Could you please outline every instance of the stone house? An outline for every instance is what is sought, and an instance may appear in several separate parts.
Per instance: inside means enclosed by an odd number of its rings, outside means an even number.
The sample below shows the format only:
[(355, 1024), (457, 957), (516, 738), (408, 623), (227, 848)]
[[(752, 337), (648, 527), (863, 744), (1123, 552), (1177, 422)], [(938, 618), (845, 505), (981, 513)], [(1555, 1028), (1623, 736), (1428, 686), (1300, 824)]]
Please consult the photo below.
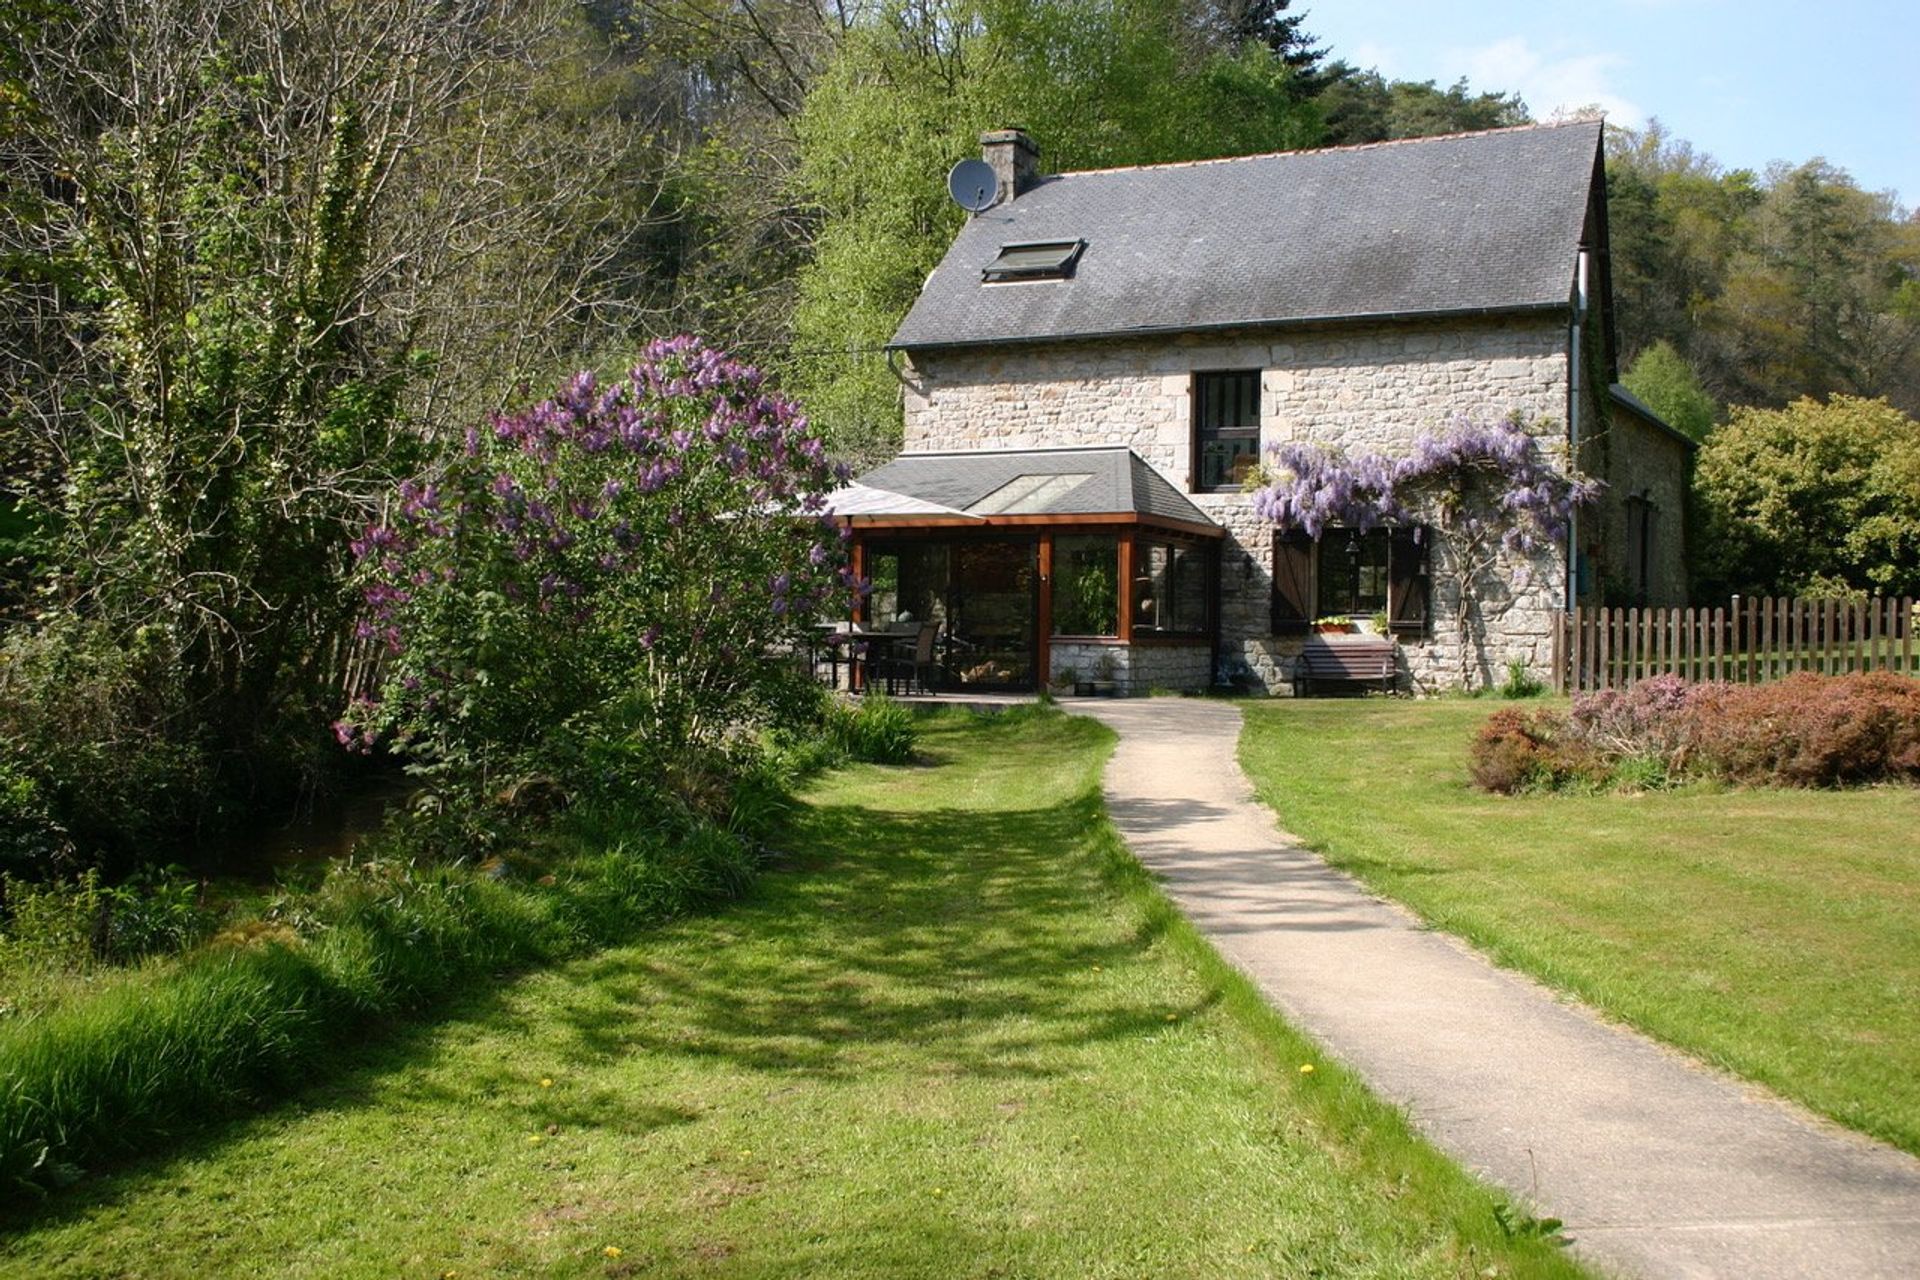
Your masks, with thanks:
[[(1112, 678), (1124, 691), (1203, 687), (1226, 676), (1280, 688), (1316, 617), (1351, 617), (1362, 630), (1381, 616), (1397, 640), (1402, 686), (1420, 690), (1500, 677), (1511, 660), (1546, 675), (1556, 615), (1574, 602), (1682, 603), (1685, 590), (1684, 496), (1691, 444), (1618, 386), (1599, 123), (1586, 122), (1213, 161), (1043, 175), (1035, 143), (1014, 129), (982, 137), (1000, 199), (968, 220), (889, 345), (904, 391), (904, 452), (860, 480), (860, 502), (840, 509), (873, 592), (864, 609), (872, 624), (938, 623), (949, 683), (1020, 688), (1070, 676)], [(1242, 480), (1267, 447), (1288, 439), (1395, 451), (1458, 414), (1522, 418), (1546, 448), (1607, 482), (1602, 500), (1580, 514), (1566, 544), (1482, 576), (1465, 646), (1446, 540), (1410, 529), (1283, 534), (1257, 516)]]

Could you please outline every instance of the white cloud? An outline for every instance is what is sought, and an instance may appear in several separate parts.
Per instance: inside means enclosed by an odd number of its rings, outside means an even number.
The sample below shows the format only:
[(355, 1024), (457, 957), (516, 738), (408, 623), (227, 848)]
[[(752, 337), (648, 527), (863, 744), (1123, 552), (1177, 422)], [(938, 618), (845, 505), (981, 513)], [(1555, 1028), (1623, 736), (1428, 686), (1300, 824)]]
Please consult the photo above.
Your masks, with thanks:
[(1559, 54), (1539, 51), (1524, 37), (1514, 36), (1477, 48), (1452, 51), (1447, 62), (1461, 66), (1474, 91), (1519, 92), (1536, 119), (1545, 120), (1589, 106), (1599, 106), (1613, 123), (1634, 127), (1643, 126), (1648, 115), (1639, 105), (1614, 90), (1611, 77), (1626, 61), (1617, 55), (1604, 53)]
[(1369, 41), (1364, 41), (1354, 46), (1351, 55), (1340, 54), (1336, 49), (1335, 54), (1356, 67), (1365, 70), (1376, 70), (1387, 79), (1405, 78), (1400, 74), (1400, 59), (1396, 50), (1384, 45)]

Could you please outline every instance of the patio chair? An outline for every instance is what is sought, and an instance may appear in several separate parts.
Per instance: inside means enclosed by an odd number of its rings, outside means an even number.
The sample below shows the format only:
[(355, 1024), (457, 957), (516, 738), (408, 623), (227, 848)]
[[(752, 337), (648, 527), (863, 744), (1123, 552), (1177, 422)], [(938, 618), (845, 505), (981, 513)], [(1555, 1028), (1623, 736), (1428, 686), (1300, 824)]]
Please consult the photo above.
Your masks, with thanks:
[(876, 660), (870, 668), (870, 676), (885, 679), (888, 693), (895, 692), (897, 682), (903, 682), (910, 694), (916, 685), (923, 694), (935, 691), (932, 676), (940, 669), (935, 655), (936, 643), (940, 628), (937, 622), (925, 622), (918, 627), (910, 653), (903, 653), (898, 649)]

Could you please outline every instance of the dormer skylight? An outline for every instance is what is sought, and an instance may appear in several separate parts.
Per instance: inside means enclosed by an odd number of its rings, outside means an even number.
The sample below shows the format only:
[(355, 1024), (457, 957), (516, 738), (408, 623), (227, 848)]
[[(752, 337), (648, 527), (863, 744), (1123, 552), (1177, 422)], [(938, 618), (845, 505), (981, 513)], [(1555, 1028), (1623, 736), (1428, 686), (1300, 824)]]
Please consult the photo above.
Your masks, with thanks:
[(1086, 242), (1078, 239), (1069, 241), (1032, 242), (1003, 245), (997, 257), (983, 269), (983, 280), (988, 283), (1069, 278)]

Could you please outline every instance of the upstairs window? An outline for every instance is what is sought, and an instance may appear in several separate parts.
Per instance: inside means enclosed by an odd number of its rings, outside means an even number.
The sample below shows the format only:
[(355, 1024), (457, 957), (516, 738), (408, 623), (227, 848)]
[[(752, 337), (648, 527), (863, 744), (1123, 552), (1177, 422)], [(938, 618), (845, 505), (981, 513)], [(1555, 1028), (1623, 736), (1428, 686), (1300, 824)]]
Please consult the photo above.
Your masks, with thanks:
[(983, 280), (987, 282), (1007, 282), (1029, 280), (1062, 279), (1069, 277), (1086, 243), (1081, 240), (1022, 243), (1002, 246), (998, 256), (983, 269)]
[(1260, 371), (1256, 370), (1200, 372), (1193, 374), (1193, 490), (1200, 492), (1229, 491), (1239, 488), (1256, 464), (1259, 451), (1260, 404)]

